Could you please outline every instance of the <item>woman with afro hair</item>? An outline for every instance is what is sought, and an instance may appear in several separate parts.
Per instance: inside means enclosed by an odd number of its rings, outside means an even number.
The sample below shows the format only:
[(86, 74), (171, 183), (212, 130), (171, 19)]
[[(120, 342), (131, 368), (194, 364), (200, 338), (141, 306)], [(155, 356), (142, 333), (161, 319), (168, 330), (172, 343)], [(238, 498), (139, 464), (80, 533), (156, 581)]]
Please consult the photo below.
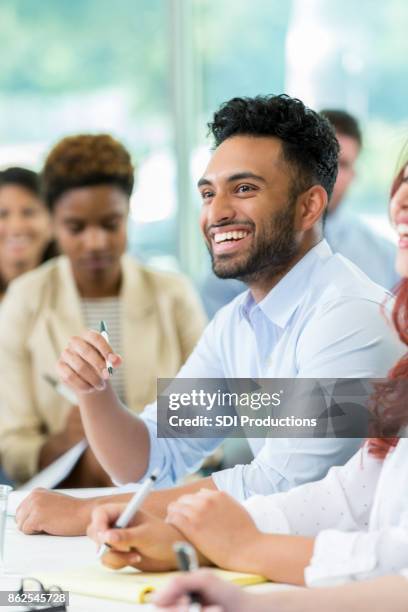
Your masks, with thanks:
[[(0, 447), (4, 468), (8, 476), (19, 483), (25, 482), (56, 460), (85, 436), (76, 402), (62, 399), (50, 382), (56, 379), (55, 363), (71, 336), (81, 334), (86, 328), (98, 331), (101, 319), (107, 323), (111, 343), (126, 359), (126, 367), (116, 372), (112, 380), (113, 388), (130, 410), (137, 412), (156, 397), (156, 378), (175, 375), (192, 350), (204, 327), (205, 317), (196, 295), (188, 281), (179, 275), (155, 271), (141, 264), (126, 254), (129, 203), (134, 181), (134, 170), (128, 150), (111, 136), (103, 135), (80, 135), (64, 138), (49, 153), (42, 172), (42, 191), (52, 218), (56, 238), (61, 255), (13, 282), (2, 305), (0, 317), (0, 364), (2, 375), (0, 390)], [(103, 486), (111, 483), (88, 447), (63, 486)]]

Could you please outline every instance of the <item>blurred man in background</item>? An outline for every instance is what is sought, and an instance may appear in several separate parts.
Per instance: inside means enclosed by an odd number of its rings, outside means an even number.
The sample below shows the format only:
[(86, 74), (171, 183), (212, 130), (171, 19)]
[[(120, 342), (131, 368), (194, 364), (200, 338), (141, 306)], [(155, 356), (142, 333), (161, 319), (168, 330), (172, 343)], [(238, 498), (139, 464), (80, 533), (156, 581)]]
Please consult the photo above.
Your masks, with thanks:
[(377, 283), (391, 290), (395, 287), (399, 279), (395, 271), (395, 248), (392, 243), (375, 232), (354, 213), (345, 210), (343, 205), (348, 191), (356, 175), (355, 166), (362, 147), (362, 134), (356, 118), (342, 110), (323, 109), (320, 113), (327, 118), (334, 127), (340, 147), (338, 174), (332, 196), (329, 203), (325, 227), (325, 236), (334, 252), (338, 252), (350, 259), (366, 274)]

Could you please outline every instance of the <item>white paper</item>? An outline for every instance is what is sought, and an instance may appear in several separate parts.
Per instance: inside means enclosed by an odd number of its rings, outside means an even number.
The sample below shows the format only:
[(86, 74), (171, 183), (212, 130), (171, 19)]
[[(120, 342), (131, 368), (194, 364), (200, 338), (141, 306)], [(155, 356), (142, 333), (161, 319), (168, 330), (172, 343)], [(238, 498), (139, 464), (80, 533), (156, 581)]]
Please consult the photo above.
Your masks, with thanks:
[(55, 487), (66, 478), (72, 471), (76, 464), (88, 445), (86, 440), (82, 440), (47, 467), (32, 478), (19, 488), (21, 490), (30, 490), (37, 487), (47, 488), (51, 489)]

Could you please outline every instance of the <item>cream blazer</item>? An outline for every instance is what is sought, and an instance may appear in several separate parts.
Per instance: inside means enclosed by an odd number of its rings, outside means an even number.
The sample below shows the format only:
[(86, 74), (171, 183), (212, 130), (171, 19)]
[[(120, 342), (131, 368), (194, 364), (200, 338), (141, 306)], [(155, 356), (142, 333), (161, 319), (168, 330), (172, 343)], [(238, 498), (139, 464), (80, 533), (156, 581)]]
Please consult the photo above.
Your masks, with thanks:
[[(69, 338), (84, 331), (80, 301), (68, 259), (61, 256), (20, 277), (11, 284), (1, 305), (0, 312), (0, 448), (4, 470), (14, 480), (22, 482), (32, 477), (38, 470), (39, 451), (49, 435), (62, 429), (70, 406), (44, 379), (44, 374), (56, 375), (56, 362)], [(123, 279), (121, 292), (122, 306), (122, 351), (125, 367), (125, 390), (127, 406), (136, 413), (156, 398), (156, 378), (161, 377), (173, 377), (190, 354), (202, 332), (206, 321), (202, 307), (189, 281), (179, 275), (155, 271), (140, 264), (127, 255), (122, 258)]]

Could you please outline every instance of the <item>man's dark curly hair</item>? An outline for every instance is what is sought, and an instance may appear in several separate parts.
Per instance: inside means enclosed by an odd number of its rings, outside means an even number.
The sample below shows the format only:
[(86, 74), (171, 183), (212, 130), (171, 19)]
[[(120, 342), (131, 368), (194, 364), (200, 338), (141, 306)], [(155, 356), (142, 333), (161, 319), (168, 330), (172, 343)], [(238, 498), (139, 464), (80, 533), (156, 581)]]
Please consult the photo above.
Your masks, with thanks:
[(109, 135), (105, 134), (94, 135), (84, 134), (64, 138), (55, 145), (48, 155), (41, 175), (42, 183), (42, 192), (48, 207), (52, 210), (63, 193), (72, 188), (108, 184), (116, 186), (123, 190), (126, 195), (130, 197), (134, 182), (134, 169), (130, 155), (123, 145)]
[(236, 97), (223, 104), (214, 115), (213, 121), (208, 124), (209, 130), (213, 135), (216, 148), (228, 138), (239, 135), (259, 137), (275, 137), (281, 139), (283, 155), (286, 162), (292, 166), (294, 178), (293, 187), (297, 195), (315, 184), (321, 185), (330, 197), (336, 180), (339, 148), (335, 134), (329, 122), (323, 117), (307, 107), (298, 99), (283, 94), (277, 95), (258, 96), (253, 98), (245, 97)]

